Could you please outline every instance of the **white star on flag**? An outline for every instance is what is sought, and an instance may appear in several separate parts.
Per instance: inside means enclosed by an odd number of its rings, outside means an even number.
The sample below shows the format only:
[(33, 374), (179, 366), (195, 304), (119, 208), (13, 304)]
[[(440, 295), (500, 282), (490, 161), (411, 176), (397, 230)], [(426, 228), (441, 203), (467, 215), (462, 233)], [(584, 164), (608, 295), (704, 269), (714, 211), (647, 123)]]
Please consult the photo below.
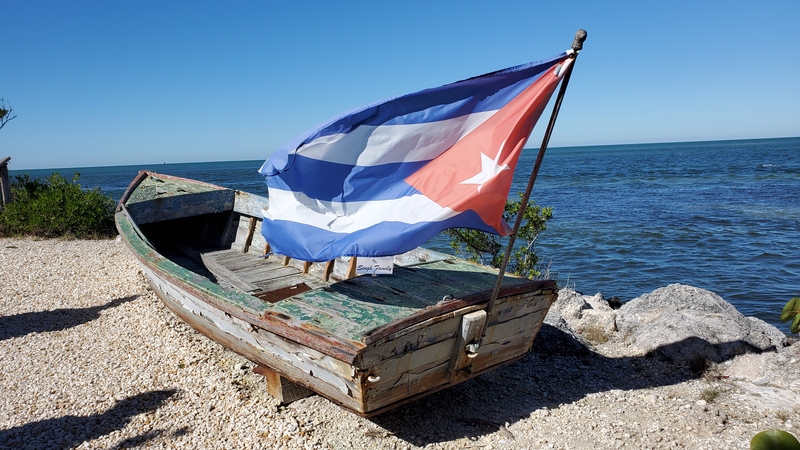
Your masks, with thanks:
[(499, 165), (499, 160), (505, 144), (504, 140), (494, 160), (481, 152), (480, 154), (481, 160), (481, 172), (472, 177), (460, 183), (463, 184), (477, 184), (478, 186), (477, 190), (480, 192), (483, 185), (498, 175), (502, 171), (511, 169), (506, 164)]

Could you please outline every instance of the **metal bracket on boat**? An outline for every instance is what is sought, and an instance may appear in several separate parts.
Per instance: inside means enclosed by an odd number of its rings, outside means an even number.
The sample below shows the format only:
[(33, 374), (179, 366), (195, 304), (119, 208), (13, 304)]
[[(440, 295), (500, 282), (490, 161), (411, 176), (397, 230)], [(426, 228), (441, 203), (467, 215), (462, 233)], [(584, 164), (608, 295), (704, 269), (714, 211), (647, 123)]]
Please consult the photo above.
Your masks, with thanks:
[(474, 343), (467, 344), (466, 347), (466, 356), (471, 359), (473, 359), (478, 356), (477, 352), (480, 346), (480, 344), (476, 342), (472, 342)]
[(442, 296), (444, 297), (436, 304), (443, 304), (451, 301), (455, 298), (452, 295), (448, 294), (446, 295)]

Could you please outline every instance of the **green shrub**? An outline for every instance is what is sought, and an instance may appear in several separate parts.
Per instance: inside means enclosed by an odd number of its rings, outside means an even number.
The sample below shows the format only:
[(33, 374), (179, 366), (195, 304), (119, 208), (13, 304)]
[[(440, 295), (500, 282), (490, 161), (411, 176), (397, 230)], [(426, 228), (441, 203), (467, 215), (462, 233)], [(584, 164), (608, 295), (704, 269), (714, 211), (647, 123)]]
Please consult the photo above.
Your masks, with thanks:
[(796, 334), (800, 332), (800, 297), (792, 298), (784, 307), (780, 319), (783, 322), (791, 321), (790, 328), (791, 333)]
[(0, 210), (0, 236), (33, 236), (50, 238), (57, 237), (92, 238), (110, 237), (116, 234), (114, 226), (114, 201), (110, 196), (102, 193), (99, 188), (84, 191), (77, 182), (80, 175), (76, 172), (71, 182), (56, 172), (46, 179), (31, 179), (29, 175), (16, 176), (11, 183), (12, 201)]
[[(541, 208), (531, 200), (526, 208), (521, 225), (518, 231), (514, 249), (508, 263), (507, 272), (533, 279), (541, 274), (537, 269), (539, 259), (535, 252), (533, 246), (540, 233), (546, 229), (546, 222), (552, 218), (552, 207)], [(496, 235), (477, 230), (460, 228), (444, 230), (444, 233), (451, 238), (450, 245), (458, 255), (470, 260), (497, 268), (501, 265), (507, 245), (503, 239)], [(522, 200), (506, 202), (504, 218), (510, 225), (515, 222)]]
[(751, 450), (800, 450), (800, 442), (791, 434), (782, 430), (767, 430), (757, 434), (752, 438), (750, 446)]

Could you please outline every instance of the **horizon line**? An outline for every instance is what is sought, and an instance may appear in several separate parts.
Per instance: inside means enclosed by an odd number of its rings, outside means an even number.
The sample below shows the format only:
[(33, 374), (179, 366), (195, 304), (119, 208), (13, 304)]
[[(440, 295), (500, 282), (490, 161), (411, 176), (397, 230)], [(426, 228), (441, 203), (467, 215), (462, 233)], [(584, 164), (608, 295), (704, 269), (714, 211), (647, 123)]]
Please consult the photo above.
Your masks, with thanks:
[[(800, 138), (800, 136), (779, 136), (775, 137), (745, 138), (680, 141), (647, 142), (631, 143), (594, 144), (574, 145), (549, 146), (548, 150), (563, 149), (601, 147), (622, 146), (641, 146), (648, 145), (681, 144), (744, 141), (782, 139), (795, 139)], [(241, 159), (225, 160), (203, 161), (184, 161), (137, 163), (131, 163), (111, 165), (78, 166), (70, 167), (55, 167), (12, 169), (9, 164), (8, 168), (9, 172), (39, 171), (48, 170), (94, 169), (98, 168), (117, 167), (150, 166), (181, 164), (201, 164), (256, 161), (265, 161), (269, 156), (263, 159)], [(531, 150), (538, 151), (539, 147), (524, 147), (523, 151)], [(14, 159), (9, 156), (10, 160)]]

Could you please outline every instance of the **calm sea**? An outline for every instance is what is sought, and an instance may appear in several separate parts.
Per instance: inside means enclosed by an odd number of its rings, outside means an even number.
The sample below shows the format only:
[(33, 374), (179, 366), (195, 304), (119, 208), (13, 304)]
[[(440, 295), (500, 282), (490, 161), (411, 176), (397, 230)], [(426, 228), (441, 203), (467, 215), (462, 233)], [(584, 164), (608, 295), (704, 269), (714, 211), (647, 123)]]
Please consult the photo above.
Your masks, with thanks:
[[(671, 283), (683, 283), (714, 291), (749, 316), (757, 316), (787, 332), (789, 328), (779, 323), (780, 310), (791, 297), (800, 296), (800, 138), (560, 148), (548, 150), (532, 195), (538, 205), (553, 207), (554, 216), (537, 242), (537, 253), (561, 282), (586, 294), (602, 293), (606, 297), (618, 296), (623, 302)], [(220, 162), (12, 171), (11, 176), (27, 173), (33, 177), (45, 177), (56, 171), (71, 179), (74, 172), (80, 173), (79, 183), (85, 188), (99, 187), (117, 201), (140, 168), (182, 176), (266, 195), (266, 186), (257, 171), (263, 161)], [(517, 177), (511, 195), (523, 190), (536, 155), (536, 150), (526, 150), (517, 168)], [(428, 244), (438, 250), (449, 251), (446, 240), (436, 239)]]

